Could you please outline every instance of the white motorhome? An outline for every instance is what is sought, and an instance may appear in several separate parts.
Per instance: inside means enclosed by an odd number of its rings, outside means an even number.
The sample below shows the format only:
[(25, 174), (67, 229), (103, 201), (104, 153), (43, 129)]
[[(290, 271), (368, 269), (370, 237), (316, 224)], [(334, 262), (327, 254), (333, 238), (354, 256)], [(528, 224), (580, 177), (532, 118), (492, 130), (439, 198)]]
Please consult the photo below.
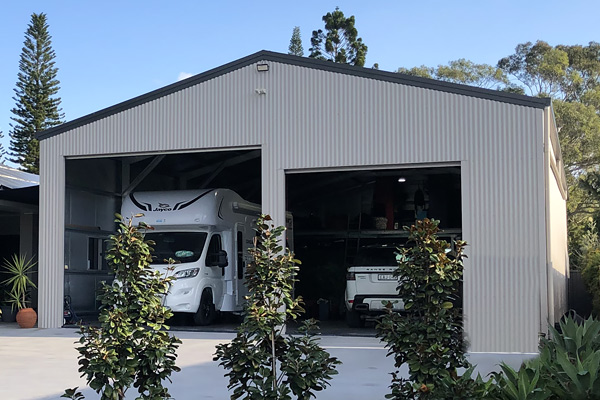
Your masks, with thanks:
[[(146, 239), (155, 241), (152, 266), (162, 272), (166, 271), (166, 260), (170, 258), (177, 261), (171, 274), (177, 277), (165, 299), (165, 305), (174, 312), (193, 313), (194, 322), (199, 325), (207, 325), (213, 322), (217, 312), (241, 312), (247, 292), (244, 282), (246, 267), (251, 260), (248, 250), (253, 246), (256, 220), (261, 211), (260, 205), (248, 202), (230, 189), (203, 189), (160, 192), (142, 192), (132, 193), (123, 201), (122, 214), (125, 219), (137, 214), (144, 214), (138, 220), (155, 228), (146, 232)], [(291, 218), (288, 214), (286, 225), (291, 229)]]

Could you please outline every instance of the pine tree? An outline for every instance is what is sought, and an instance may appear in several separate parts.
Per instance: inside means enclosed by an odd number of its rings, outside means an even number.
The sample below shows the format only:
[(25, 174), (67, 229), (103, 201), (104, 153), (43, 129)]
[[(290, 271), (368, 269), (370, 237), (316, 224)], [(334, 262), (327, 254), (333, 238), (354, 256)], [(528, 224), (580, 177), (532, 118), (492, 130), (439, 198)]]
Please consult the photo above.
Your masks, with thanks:
[[(4, 146), (1, 141), (0, 142), (0, 165), (4, 164), (5, 160), (4, 161), (4, 157), (6, 153)], [(1, 130), (0, 132), (0, 141), (1, 139), (5, 138), (4, 137), (3, 133)]]
[(37, 14), (33, 13), (25, 35), (25, 39), (20, 58), (18, 78), (13, 99), (16, 103), (15, 107), (10, 111), (13, 113), (10, 136), (10, 161), (20, 164), (22, 170), (33, 173), (39, 173), (39, 144), (34, 134), (62, 123), (64, 116), (60, 107), (61, 99), (57, 95), (60, 82), (56, 79), (58, 70), (55, 66), (55, 53), (51, 46), (51, 37), (49, 31), (45, 13)]
[(293, 32), (288, 50), (288, 54), (302, 57), (304, 54), (301, 37), (300, 34), (300, 29), (298, 26), (294, 27)]
[(355, 17), (353, 16), (346, 18), (341, 10), (337, 6), (333, 13), (327, 13), (322, 19), (325, 24), (325, 32), (321, 29), (313, 31), (311, 39), (310, 58), (326, 60), (363, 67), (366, 59), (367, 47), (358, 36), (357, 30), (355, 27)]

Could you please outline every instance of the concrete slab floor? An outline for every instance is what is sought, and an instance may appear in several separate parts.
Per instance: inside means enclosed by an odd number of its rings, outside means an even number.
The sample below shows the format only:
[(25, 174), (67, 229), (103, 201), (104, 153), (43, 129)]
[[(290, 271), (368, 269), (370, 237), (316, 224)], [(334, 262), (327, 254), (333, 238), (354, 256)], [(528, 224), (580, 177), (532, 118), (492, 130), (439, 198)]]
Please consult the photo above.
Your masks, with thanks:
[[(87, 399), (99, 399), (98, 395), (86, 386), (85, 380), (79, 377), (75, 342), (79, 337), (77, 329), (70, 328), (50, 329), (19, 329), (15, 323), (0, 323), (0, 400), (58, 400), (66, 388), (79, 386)], [(386, 350), (379, 340), (371, 336), (321, 336), (321, 345), (344, 363), (338, 367), (339, 374), (332, 379), (330, 387), (317, 395), (317, 400), (383, 400), (391, 378), (389, 374), (393, 369), (393, 361), (386, 357)], [(177, 365), (183, 369), (172, 376), (173, 382), (168, 385), (173, 398), (178, 400), (215, 399), (228, 399), (227, 380), (223, 375), (225, 371), (212, 358), (216, 345), (231, 340), (235, 334), (231, 332), (200, 332), (178, 331), (174, 332), (183, 342), (178, 351)], [(135, 399), (135, 391), (129, 391), (128, 399)]]

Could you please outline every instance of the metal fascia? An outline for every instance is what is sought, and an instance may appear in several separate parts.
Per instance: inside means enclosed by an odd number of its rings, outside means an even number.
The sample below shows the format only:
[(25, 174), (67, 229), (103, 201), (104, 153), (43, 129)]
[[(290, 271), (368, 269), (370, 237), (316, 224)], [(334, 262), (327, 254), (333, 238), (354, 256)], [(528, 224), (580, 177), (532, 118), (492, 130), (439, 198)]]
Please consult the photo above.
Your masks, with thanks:
[(37, 140), (43, 140), (135, 107), (220, 76), (260, 61), (269, 61), (366, 78), (457, 94), (535, 108), (544, 108), (551, 104), (551, 100), (547, 98), (540, 98), (452, 83), (391, 72), (359, 67), (303, 57), (295, 56), (262, 50), (258, 52), (164, 87), (150, 92), (49, 129), (36, 134)]

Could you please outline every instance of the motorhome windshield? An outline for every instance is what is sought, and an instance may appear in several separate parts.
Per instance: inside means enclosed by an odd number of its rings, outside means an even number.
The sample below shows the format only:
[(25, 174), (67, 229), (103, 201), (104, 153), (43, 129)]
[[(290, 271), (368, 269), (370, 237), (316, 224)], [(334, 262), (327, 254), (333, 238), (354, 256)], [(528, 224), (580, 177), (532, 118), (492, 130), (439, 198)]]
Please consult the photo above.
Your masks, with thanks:
[(146, 240), (151, 240), (155, 243), (152, 247), (154, 248), (152, 263), (157, 264), (166, 264), (166, 260), (172, 259), (176, 262), (186, 263), (197, 261), (200, 257), (207, 238), (207, 232), (150, 232), (145, 235)]

